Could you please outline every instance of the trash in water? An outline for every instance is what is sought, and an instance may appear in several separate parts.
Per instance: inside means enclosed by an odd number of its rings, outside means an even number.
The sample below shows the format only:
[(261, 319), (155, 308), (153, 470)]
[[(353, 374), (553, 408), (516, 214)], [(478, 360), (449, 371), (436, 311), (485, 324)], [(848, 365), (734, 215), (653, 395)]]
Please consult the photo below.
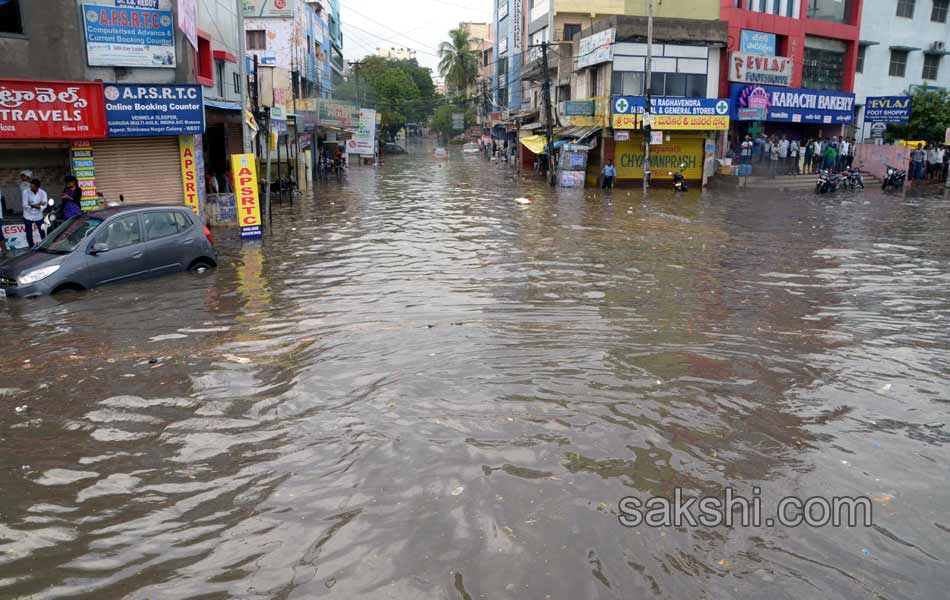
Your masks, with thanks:
[(24, 405), (19, 406), (15, 407), (15, 413), (18, 414), (24, 414), (30, 411), (29, 406), (24, 404)]
[(148, 359), (148, 364), (154, 364), (158, 363), (158, 358), (153, 358), (155, 357)]
[(531, 200), (527, 198), (523, 197), (519, 197), (521, 198), (517, 198), (514, 200), (516, 203), (523, 204), (530, 204)]
[(252, 362), (251, 359), (245, 357), (241, 357), (231, 354), (224, 354), (222, 357), (232, 362), (235, 362), (241, 364), (247, 364)]
[(887, 494), (881, 494), (872, 496), (871, 497), (872, 502), (880, 504), (885, 506), (889, 505), (894, 498), (894, 496)]
[(458, 486), (458, 487), (454, 489), (451, 493), (452, 496), (457, 496), (461, 494), (464, 490), (464, 486)]
[(732, 562), (724, 559), (722, 559), (718, 561), (719, 566), (720, 566), (727, 569), (732, 568), (733, 564)]
[(879, 388), (878, 391), (880, 393), (884, 393), (888, 392), (892, 388), (892, 384), (888, 383)]
[(862, 554), (867, 557), (869, 557), (871, 554), (870, 550), (867, 548), (862, 548)]

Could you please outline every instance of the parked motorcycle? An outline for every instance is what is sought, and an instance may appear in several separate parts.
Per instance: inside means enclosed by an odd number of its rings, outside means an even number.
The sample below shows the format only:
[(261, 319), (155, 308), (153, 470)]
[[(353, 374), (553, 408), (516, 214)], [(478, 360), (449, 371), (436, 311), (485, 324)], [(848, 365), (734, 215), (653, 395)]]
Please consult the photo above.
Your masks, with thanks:
[(859, 170), (852, 168), (847, 168), (841, 175), (841, 183), (844, 188), (854, 190), (859, 189), (864, 189), (863, 177)]
[(841, 176), (832, 173), (828, 170), (821, 170), (819, 175), (815, 190), (816, 194), (822, 194), (835, 192), (841, 184)]
[(685, 167), (685, 164), (681, 164), (678, 171), (674, 172), (670, 171), (668, 175), (672, 176), (675, 191), (680, 192), (686, 192), (688, 189), (688, 187), (684, 177), (681, 172)]
[(49, 199), (43, 210), (43, 217), (39, 228), (43, 237), (46, 237), (55, 229), (57, 220), (57, 211), (55, 206), (55, 202), (53, 199)]
[(885, 176), (882, 182), (882, 190), (886, 191), (891, 188), (898, 189), (902, 189), (906, 179), (906, 173), (904, 170), (900, 170), (890, 166), (887, 166)]

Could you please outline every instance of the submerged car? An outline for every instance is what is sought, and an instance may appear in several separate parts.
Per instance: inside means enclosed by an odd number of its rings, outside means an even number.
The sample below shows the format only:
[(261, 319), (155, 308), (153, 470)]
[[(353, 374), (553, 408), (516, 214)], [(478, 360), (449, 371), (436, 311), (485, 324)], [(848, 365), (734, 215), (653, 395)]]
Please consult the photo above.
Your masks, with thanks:
[(481, 150), (480, 146), (476, 143), (469, 142), (464, 144), (462, 150), (464, 154), (480, 154)]
[(195, 216), (189, 208), (160, 205), (137, 205), (111, 208), (87, 212), (69, 219), (54, 230), (34, 250), (10, 258), (0, 263), (0, 297), (32, 297), (66, 291), (78, 291), (112, 283), (148, 278), (187, 270), (202, 271), (217, 266), (217, 257), (210, 232)]
[(406, 149), (398, 144), (389, 142), (384, 144), (383, 149), (384, 153), (392, 155), (399, 154), (406, 154), (408, 153)]

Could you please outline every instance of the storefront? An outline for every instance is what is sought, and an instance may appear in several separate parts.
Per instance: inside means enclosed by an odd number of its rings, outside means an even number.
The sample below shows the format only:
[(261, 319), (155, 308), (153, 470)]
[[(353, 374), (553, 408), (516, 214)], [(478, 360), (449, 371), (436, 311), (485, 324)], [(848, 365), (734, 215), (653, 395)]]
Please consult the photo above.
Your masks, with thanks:
[[(649, 116), (645, 115), (646, 99), (642, 97), (620, 96), (613, 99), (613, 131), (612, 156), (617, 172), (617, 185), (642, 180), (644, 176), (645, 142), (649, 142), (651, 180), (672, 179), (672, 172), (680, 171), (687, 180), (704, 181), (713, 171), (718, 141), (730, 125), (731, 101), (723, 99), (672, 97), (652, 97)], [(649, 139), (645, 140), (644, 125), (650, 125)]]
[(63, 187), (64, 177), (73, 173), (81, 176), (88, 203), (94, 202), (96, 181), (91, 148), (96, 141), (106, 135), (106, 127), (102, 83), (90, 82), (0, 80), (0, 188), (5, 206), (3, 234), (11, 248), (21, 248), (26, 244), (22, 222), (21, 171), (30, 171), (33, 178), (40, 179), (45, 190), (56, 200)]
[(203, 139), (203, 150), (206, 173), (216, 179), (218, 190), (222, 192), (230, 191), (230, 180), (226, 177), (231, 167), (230, 155), (244, 154), (242, 109), (239, 104), (205, 99), (204, 103), (205, 107), (206, 130)]
[(761, 85), (734, 83), (729, 86), (734, 122), (733, 139), (740, 139), (748, 134), (784, 135), (789, 138), (805, 141), (810, 139), (844, 134), (844, 127), (853, 123), (855, 95), (851, 93)]

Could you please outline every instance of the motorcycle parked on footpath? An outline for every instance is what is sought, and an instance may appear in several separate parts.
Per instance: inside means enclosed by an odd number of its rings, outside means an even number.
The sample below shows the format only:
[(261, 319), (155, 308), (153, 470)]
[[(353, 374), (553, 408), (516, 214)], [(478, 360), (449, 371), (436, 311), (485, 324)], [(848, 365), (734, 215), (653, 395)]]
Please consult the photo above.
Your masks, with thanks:
[(882, 191), (886, 191), (891, 188), (898, 190), (903, 188), (906, 178), (906, 172), (887, 165), (885, 176), (882, 182)]
[(816, 194), (834, 193), (841, 184), (841, 178), (839, 175), (831, 173), (828, 169), (820, 170), (815, 190)]
[(855, 190), (859, 188), (863, 190), (865, 186), (864, 187), (863, 177), (859, 170), (854, 168), (847, 168), (842, 174), (842, 185), (847, 189)]

